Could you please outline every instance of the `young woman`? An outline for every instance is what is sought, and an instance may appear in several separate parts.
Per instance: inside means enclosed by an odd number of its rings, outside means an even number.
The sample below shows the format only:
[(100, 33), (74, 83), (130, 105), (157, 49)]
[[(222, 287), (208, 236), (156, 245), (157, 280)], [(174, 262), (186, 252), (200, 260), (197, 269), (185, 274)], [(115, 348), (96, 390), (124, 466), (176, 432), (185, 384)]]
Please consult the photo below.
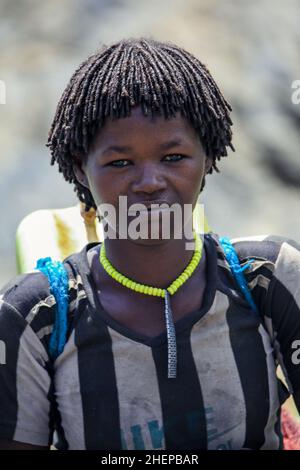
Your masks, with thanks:
[[(280, 410), (287, 393), (276, 377), (276, 357), (281, 356), (296, 403), (300, 410), (300, 366), (296, 350), (300, 335), (300, 246), (293, 240), (273, 235), (236, 239), (234, 245), (260, 315), (255, 314), (235, 280), (218, 235), (212, 232), (203, 235), (193, 232), (196, 242), (193, 250), (187, 249), (187, 236), (175, 238), (173, 224), (168, 239), (162, 236), (161, 218), (163, 210), (152, 210), (151, 203), (194, 207), (205, 184), (206, 174), (218, 171), (217, 162), (232, 146), (230, 107), (205, 66), (191, 54), (173, 44), (142, 38), (124, 40), (99, 50), (79, 66), (62, 95), (50, 132), (48, 144), (52, 154), (51, 164), (57, 163), (66, 180), (73, 184), (79, 199), (90, 210), (98, 211), (103, 203), (120, 210), (120, 196), (126, 196), (128, 207), (140, 202), (146, 206), (142, 219), (147, 226), (156, 218), (159, 237), (107, 237), (103, 243), (90, 243), (63, 261), (68, 274), (68, 327), (65, 345), (55, 360), (50, 359), (49, 344), (56, 314), (56, 303), (46, 276), (40, 271), (20, 275), (0, 290), (0, 339), (6, 347), (6, 363), (0, 365), (0, 435), (2, 448), (49, 449), (55, 428), (59, 449), (282, 449)], [(121, 221), (118, 217), (114, 226), (116, 235), (120, 235)], [(126, 227), (135, 219), (128, 215)]]

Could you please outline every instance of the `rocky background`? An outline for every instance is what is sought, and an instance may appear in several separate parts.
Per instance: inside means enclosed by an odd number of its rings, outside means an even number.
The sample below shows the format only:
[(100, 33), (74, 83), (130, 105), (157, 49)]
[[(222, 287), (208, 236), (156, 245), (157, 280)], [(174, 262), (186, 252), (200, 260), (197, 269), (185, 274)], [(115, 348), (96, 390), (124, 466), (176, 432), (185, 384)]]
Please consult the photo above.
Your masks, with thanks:
[(0, 286), (15, 274), (15, 230), (24, 216), (37, 209), (65, 207), (77, 203), (71, 186), (67, 185), (55, 167), (50, 167), (49, 153), (45, 146), (49, 126), (58, 100), (75, 67), (101, 44), (118, 40), (123, 37), (144, 35), (177, 43), (193, 53), (207, 65), (233, 108), (234, 140), (236, 151), (220, 161), (221, 174), (208, 175), (203, 199), (210, 224), (217, 233), (230, 236), (271, 233), (285, 235), (300, 241), (299, 193), (300, 185), (300, 106), (292, 103), (292, 82), (300, 78), (300, 0), (256, 0), (252, 1), (234, 0), (150, 0), (53, 0), (49, 1), (27, 0), (0, 0), (0, 79), (6, 82), (6, 104), (0, 104), (0, 200), (1, 208), (0, 241)]

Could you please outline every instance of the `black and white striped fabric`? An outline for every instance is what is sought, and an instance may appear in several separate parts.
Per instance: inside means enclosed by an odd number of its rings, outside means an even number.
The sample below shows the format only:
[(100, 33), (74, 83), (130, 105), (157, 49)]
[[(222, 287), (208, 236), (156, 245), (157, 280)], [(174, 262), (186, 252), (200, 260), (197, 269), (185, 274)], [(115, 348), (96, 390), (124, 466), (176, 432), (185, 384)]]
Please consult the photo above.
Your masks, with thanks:
[(167, 337), (165, 332), (153, 338), (136, 333), (115, 320), (104, 311), (96, 295), (87, 259), (87, 251), (98, 243), (90, 243), (80, 252), (66, 258), (65, 265), (69, 272), (70, 320), (67, 343), (62, 353), (52, 365), (47, 352), (53, 324), (55, 300), (50, 293), (47, 278), (38, 271), (18, 276), (3, 287), (0, 295), (0, 438), (40, 445), (49, 445), (52, 441), (55, 422), (60, 440), (56, 447), (67, 449), (243, 449), (282, 449), (282, 437), (280, 427), (280, 407), (285, 395), (276, 378), (275, 349), (281, 355), (291, 387), (297, 392), (300, 388), (300, 361), (293, 347), (300, 338), (300, 245), (287, 238), (269, 235), (232, 239), (242, 265), (251, 258), (256, 261), (244, 272), (255, 301), (261, 313), (261, 319), (253, 312), (239, 291), (227, 262), (217, 234), (211, 233), (204, 236), (204, 246), (207, 258), (207, 286), (201, 307), (175, 323), (177, 342), (177, 379), (167, 379)]

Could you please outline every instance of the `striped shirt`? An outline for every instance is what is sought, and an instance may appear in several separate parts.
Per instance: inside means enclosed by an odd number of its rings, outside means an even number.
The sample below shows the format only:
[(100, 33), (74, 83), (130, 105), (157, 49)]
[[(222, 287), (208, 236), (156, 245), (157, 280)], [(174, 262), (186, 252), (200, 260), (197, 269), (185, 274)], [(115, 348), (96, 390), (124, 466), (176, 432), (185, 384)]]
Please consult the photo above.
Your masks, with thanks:
[(64, 260), (69, 276), (69, 292), (70, 300), (68, 338), (63, 352), (52, 365), (47, 351), (55, 316), (55, 300), (50, 292), (47, 278), (38, 271), (17, 276), (0, 290), (0, 438), (45, 446), (51, 444), (55, 426), (59, 437), (57, 447), (63, 449), (173, 449), (282, 449), (280, 407), (286, 396), (286, 391), (276, 379), (276, 351), (282, 358), (289, 382), (295, 393), (300, 389), (300, 356), (294, 346), (300, 339), (300, 245), (288, 238), (270, 235), (232, 239), (243, 267), (250, 259), (255, 260), (244, 272), (261, 315), (257, 316), (243, 297), (232, 275), (217, 234), (209, 233), (204, 235), (204, 247), (207, 259), (207, 284), (201, 308), (175, 322), (177, 343), (177, 378), (167, 379), (167, 332), (151, 338), (133, 331), (112, 318), (103, 308), (96, 293), (87, 258), (87, 251), (99, 243), (90, 243)]

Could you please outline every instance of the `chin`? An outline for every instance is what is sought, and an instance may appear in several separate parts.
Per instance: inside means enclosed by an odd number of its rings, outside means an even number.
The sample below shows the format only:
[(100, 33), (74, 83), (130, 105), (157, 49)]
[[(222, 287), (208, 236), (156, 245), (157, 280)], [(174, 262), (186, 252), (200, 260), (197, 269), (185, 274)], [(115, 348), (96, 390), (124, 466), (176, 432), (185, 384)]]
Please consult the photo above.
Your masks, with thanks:
[(170, 240), (162, 239), (142, 239), (144, 238), (133, 239), (129, 238), (129, 240), (133, 243), (137, 245), (144, 246), (159, 246), (164, 244), (168, 242)]
[(161, 214), (157, 213), (152, 213), (146, 212), (141, 216), (137, 222), (133, 216), (129, 216), (121, 228), (118, 220), (115, 225), (108, 222), (109, 228), (107, 232), (108, 238), (128, 240), (139, 245), (148, 246), (161, 245), (167, 243), (171, 240), (181, 238), (183, 238), (183, 229), (182, 220), (179, 224), (175, 224), (173, 218), (167, 222), (162, 220)]

